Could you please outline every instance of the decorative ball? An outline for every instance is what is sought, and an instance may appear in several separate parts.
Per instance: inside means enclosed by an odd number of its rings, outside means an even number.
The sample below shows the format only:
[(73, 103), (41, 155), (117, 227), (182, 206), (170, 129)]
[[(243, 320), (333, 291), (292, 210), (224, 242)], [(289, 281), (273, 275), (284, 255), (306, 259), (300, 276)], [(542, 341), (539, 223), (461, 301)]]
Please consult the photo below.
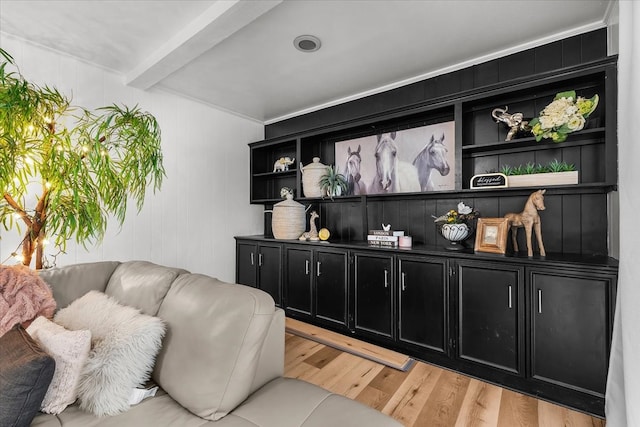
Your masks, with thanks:
[(326, 228), (321, 228), (318, 232), (318, 238), (319, 236), (320, 240), (325, 241), (329, 239), (330, 235), (330, 233), (328, 229)]

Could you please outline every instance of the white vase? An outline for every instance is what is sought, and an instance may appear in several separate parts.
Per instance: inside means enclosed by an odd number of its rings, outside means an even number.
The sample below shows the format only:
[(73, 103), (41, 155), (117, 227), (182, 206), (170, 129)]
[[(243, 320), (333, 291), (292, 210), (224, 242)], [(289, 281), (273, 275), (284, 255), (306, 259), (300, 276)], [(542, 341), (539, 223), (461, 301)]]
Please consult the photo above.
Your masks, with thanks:
[(461, 223), (453, 223), (451, 224), (443, 224), (441, 227), (441, 233), (444, 238), (452, 242), (458, 242), (463, 240), (467, 238), (470, 234), (470, 230), (467, 224)]

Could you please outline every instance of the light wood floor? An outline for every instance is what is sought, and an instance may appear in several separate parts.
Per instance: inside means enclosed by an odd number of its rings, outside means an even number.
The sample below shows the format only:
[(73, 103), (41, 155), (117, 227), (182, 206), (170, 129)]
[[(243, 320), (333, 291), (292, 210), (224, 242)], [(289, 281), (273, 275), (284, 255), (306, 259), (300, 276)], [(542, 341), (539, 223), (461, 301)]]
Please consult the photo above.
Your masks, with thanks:
[(512, 427), (522, 426), (569, 427), (591, 426), (604, 427), (605, 421), (524, 395), (428, 364), (417, 362), (405, 373), (339, 350), (287, 333), (286, 342), (285, 376), (303, 379), (336, 393), (352, 398), (393, 417), (407, 427), (458, 426), (489, 426)]

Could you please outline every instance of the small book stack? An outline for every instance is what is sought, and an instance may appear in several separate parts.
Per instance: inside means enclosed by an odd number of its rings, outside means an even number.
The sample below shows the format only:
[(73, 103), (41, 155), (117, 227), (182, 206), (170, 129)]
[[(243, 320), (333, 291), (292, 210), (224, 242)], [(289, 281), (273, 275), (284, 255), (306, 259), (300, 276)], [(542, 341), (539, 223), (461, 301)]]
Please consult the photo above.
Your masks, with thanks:
[(399, 236), (404, 236), (404, 231), (382, 230), (370, 230), (367, 239), (370, 246), (383, 247), (394, 248), (398, 247)]

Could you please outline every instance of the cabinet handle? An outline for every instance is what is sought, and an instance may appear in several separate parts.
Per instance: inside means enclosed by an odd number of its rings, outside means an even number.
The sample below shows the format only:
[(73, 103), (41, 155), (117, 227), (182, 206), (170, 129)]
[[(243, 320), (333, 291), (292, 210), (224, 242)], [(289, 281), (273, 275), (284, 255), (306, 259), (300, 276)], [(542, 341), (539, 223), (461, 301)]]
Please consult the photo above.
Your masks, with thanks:
[(401, 285), (402, 291), (405, 291), (405, 280), (406, 274), (403, 272), (401, 275), (401, 283), (402, 281)]
[(542, 314), (542, 301), (541, 303), (542, 297), (542, 290), (540, 289), (538, 289), (538, 313)]
[(318, 278), (321, 274), (321, 270), (320, 268), (321, 266), (321, 262), (319, 261), (317, 261), (316, 266), (316, 271)]
[(309, 275), (309, 270), (310, 264), (309, 260), (305, 260), (305, 274), (308, 275)]
[(255, 265), (254, 253), (252, 252), (250, 255), (250, 259), (252, 267), (254, 265)]
[(388, 270), (385, 269), (384, 272), (384, 287), (387, 288), (388, 286)]
[(261, 267), (263, 263), (263, 255), (264, 254), (260, 253), (258, 259), (258, 266)]
[(511, 309), (512, 309), (512, 287), (510, 284), (508, 287), (508, 308)]

